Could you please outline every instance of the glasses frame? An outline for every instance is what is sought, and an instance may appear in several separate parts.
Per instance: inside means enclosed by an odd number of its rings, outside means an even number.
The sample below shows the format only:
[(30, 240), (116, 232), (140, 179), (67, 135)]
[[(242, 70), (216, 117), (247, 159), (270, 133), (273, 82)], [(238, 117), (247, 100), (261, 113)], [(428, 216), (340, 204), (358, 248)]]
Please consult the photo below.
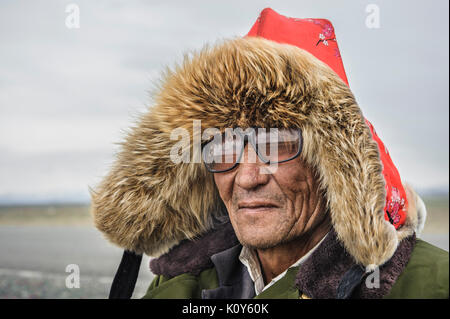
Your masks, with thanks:
[(258, 149), (256, 145), (256, 130), (259, 128), (255, 128), (248, 134), (244, 134), (239, 131), (236, 132), (240, 137), (244, 139), (243, 146), (240, 151), (238, 158), (234, 164), (234, 165), (227, 169), (223, 170), (216, 170), (209, 168), (206, 159), (206, 152), (203, 151), (204, 149), (211, 141), (206, 142), (202, 147), (202, 158), (205, 166), (209, 172), (214, 173), (224, 173), (232, 170), (240, 164), (240, 161), (244, 152), (246, 146), (249, 142), (259, 159), (265, 164), (277, 164), (287, 162), (292, 160), (296, 158), (301, 154), (303, 146), (303, 142), (302, 131), (299, 129), (292, 129), (298, 132), (299, 136), (299, 146), (298, 150), (296, 154), (290, 158), (285, 160), (272, 162), (263, 158)]

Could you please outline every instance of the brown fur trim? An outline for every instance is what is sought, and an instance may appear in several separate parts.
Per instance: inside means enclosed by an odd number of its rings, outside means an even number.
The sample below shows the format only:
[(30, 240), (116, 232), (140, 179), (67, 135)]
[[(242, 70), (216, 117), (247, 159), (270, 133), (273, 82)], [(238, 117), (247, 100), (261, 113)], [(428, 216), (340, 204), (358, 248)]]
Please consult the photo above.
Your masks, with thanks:
[(112, 242), (129, 250), (159, 256), (184, 239), (191, 239), (212, 229), (212, 216), (222, 211), (217, 208), (221, 201), (211, 176), (201, 164), (174, 164), (170, 159), (170, 149), (177, 142), (170, 139), (171, 130), (180, 127), (187, 129), (193, 135), (192, 120), (202, 120), (202, 129), (213, 127), (223, 130), (228, 127), (294, 127), (302, 129), (304, 140), (302, 158), (319, 172), (322, 189), (326, 194), (333, 224), (340, 240), (355, 260), (364, 265), (381, 265), (393, 255), (399, 241), (396, 230), (384, 218), (385, 193), (382, 167), (377, 147), (349, 88), (330, 68), (307, 52), (296, 47), (253, 37), (226, 41), (212, 48), (207, 48), (185, 60), (182, 65), (167, 73), (153, 107), (143, 116), (124, 142), (122, 150), (110, 172), (92, 195), (92, 210), (96, 225)]
[[(340, 243), (335, 232), (333, 230), (300, 268), (296, 278), (296, 286), (301, 292), (314, 299), (332, 299), (336, 298), (337, 290), (339, 283), (346, 272), (355, 265), (354, 260)], [(388, 294), (407, 264), (409, 260), (416, 241), (415, 234), (402, 240), (394, 255), (384, 265), (379, 268), (379, 288), (368, 288), (365, 283), (366, 278), (364, 278), (361, 284), (356, 288), (351, 297), (365, 299), (381, 298)]]
[(150, 263), (150, 268), (153, 274), (158, 275), (163, 275), (170, 278), (184, 273), (189, 273), (197, 276), (203, 270), (213, 267), (213, 264), (210, 258), (212, 255), (232, 247), (239, 243), (230, 222), (227, 222), (216, 229), (194, 240), (185, 240), (173, 248), (167, 253), (156, 259), (152, 259)]
[(414, 233), (418, 236), (422, 230), (424, 226), (426, 219), (427, 214), (423, 202), (419, 196), (409, 184), (404, 184), (404, 190), (405, 188), (408, 204), (407, 217), (405, 222), (403, 226), (399, 229), (397, 233), (399, 240), (401, 240), (412, 235)]

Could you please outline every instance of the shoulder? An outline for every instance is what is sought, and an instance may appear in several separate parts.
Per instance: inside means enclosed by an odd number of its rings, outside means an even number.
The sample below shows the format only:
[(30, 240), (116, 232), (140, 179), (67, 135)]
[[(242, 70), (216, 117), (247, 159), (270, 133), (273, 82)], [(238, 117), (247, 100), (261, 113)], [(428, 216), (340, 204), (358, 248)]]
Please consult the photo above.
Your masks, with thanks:
[(411, 257), (406, 269), (419, 275), (430, 275), (427, 280), (431, 281), (435, 280), (438, 283), (445, 279), (448, 289), (449, 260), (449, 254), (450, 253), (418, 238), (416, 244), (412, 252)]
[(448, 252), (430, 244), (418, 238), (416, 244), (411, 254), (410, 259), (404, 271), (399, 277), (393, 287), (388, 297), (391, 298), (449, 298), (449, 292), (448, 288), (449, 284), (449, 256)]
[(146, 293), (142, 298), (145, 299), (190, 299), (201, 298), (201, 291), (204, 289), (211, 289), (218, 286), (218, 281), (215, 268), (211, 268), (204, 270), (197, 275), (186, 273), (171, 277), (160, 275), (155, 276)]
[(448, 263), (449, 259), (449, 253), (446, 251), (418, 238), (411, 257), (414, 257), (419, 261), (427, 263), (427, 262), (438, 263)]

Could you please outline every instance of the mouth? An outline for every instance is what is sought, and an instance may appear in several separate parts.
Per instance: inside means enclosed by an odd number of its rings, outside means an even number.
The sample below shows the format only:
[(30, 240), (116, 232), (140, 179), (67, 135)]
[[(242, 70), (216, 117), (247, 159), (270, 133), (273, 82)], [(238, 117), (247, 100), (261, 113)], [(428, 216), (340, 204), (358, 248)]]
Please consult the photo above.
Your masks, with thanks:
[(270, 201), (264, 200), (254, 200), (250, 201), (243, 201), (238, 203), (238, 211), (253, 212), (260, 212), (267, 211), (273, 209), (279, 208), (279, 205)]

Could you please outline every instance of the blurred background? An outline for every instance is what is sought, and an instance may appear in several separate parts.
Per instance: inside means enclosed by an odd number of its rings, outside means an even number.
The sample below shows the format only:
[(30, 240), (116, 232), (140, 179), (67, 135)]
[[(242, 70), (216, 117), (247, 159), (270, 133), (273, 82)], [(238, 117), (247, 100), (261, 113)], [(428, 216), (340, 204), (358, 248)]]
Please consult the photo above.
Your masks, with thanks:
[[(269, 7), (286, 16), (300, 18), (326, 18), (332, 21), (351, 88), (365, 115), (373, 124), (387, 147), (404, 181), (410, 183), (422, 197), (427, 205), (428, 217), (422, 238), (448, 251), (449, 181), (449, 24), (447, 0), (393, 1), (334, 0), (252, 1), (48, 1), (2, 0), (0, 4), (0, 298), (106, 298), (122, 253), (120, 249), (109, 244), (93, 226), (89, 211), (89, 187), (95, 187), (109, 168), (127, 129), (151, 103), (150, 90), (155, 87), (162, 70), (182, 61), (183, 54), (222, 39), (246, 35), (263, 8)], [(143, 261), (134, 297), (142, 297), (152, 278), (146, 257)], [(80, 288), (67, 288), (66, 281), (71, 274), (65, 268), (74, 264), (79, 267)]]

